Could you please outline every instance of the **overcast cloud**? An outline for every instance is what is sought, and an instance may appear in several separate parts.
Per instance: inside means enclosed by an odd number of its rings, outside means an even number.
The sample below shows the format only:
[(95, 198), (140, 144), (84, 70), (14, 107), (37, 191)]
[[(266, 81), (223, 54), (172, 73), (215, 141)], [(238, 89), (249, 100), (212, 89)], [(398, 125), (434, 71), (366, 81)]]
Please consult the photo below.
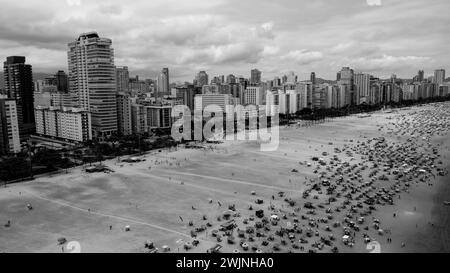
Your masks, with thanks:
[(206, 70), (210, 75), (231, 74), (249, 76), (250, 69), (257, 68), (263, 71), (263, 78), (270, 79), (291, 70), (299, 74), (300, 79), (306, 79), (311, 71), (315, 71), (318, 77), (334, 79), (341, 66), (351, 66), (358, 70), (384, 77), (394, 73), (401, 77), (412, 77), (420, 68), (430, 75), (435, 68), (448, 68), (450, 61), (450, 15), (450, 1), (446, 0), (277, 0), (134, 0), (130, 1), (112, 0), (0, 0), (0, 57), (3, 61), (8, 55), (25, 55), (35, 72), (53, 72), (59, 69), (67, 70), (67, 44), (84, 32), (97, 31), (99, 35), (113, 40), (116, 66), (129, 66), (132, 75), (138, 74), (142, 77), (154, 78), (162, 67), (169, 67), (173, 81), (191, 81), (199, 70)]

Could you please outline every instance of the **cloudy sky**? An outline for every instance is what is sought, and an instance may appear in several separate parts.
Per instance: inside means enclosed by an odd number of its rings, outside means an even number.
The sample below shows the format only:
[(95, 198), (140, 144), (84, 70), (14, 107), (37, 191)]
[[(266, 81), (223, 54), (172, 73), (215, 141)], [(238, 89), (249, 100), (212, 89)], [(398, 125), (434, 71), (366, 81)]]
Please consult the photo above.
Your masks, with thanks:
[(288, 71), (294, 71), (303, 79), (308, 78), (311, 71), (315, 71), (319, 78), (335, 79), (337, 71), (343, 66), (350, 66), (360, 71), (384, 77), (395, 73), (401, 77), (411, 77), (420, 69), (425, 69), (428, 75), (436, 68), (450, 68), (450, 1), (444, 0), (257, 0), (44, 0), (0, 0), (0, 59), (4, 59), (9, 55), (25, 55), (35, 72), (53, 72), (58, 69), (67, 70), (66, 44), (77, 38), (80, 33), (95, 30), (102, 36), (113, 39), (116, 66), (127, 65), (133, 75), (138, 74), (142, 77), (154, 78), (162, 67), (170, 67), (171, 80), (192, 81), (198, 70), (207, 70), (209, 75), (230, 74), (249, 76), (251, 68), (262, 69), (264, 79), (271, 79)]

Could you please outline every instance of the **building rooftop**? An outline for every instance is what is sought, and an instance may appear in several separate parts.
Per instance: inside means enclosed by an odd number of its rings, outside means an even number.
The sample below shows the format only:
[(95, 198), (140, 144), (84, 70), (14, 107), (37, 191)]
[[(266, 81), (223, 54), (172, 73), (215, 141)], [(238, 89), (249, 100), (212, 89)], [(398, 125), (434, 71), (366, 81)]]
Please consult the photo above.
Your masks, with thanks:
[(97, 32), (86, 32), (88, 33), (84, 33), (79, 36), (78, 41), (80, 41), (82, 39), (97, 38), (99, 38), (99, 34), (98, 36)]
[(24, 64), (26, 59), (25, 58), (24, 56), (10, 56), (8, 57), (7, 58), (5, 64)]

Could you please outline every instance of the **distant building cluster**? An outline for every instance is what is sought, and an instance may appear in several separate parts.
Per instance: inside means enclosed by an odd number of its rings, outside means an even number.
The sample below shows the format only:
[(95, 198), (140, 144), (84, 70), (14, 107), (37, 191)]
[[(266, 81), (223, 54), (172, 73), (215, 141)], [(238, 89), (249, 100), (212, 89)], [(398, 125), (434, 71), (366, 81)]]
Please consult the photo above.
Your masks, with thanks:
[(0, 97), (0, 155), (18, 153), (25, 147), (30, 137), (36, 136), (47, 139), (73, 143), (82, 143), (93, 139), (104, 140), (114, 135), (123, 136), (134, 134), (152, 133), (156, 129), (170, 129), (173, 123), (172, 108), (177, 105), (186, 105), (192, 111), (204, 111), (207, 107), (218, 106), (222, 111), (229, 105), (266, 105), (266, 111), (271, 111), (271, 105), (277, 105), (281, 114), (295, 114), (305, 109), (313, 110), (317, 109), (340, 108), (357, 105), (371, 105), (448, 96), (450, 83), (446, 81), (445, 70), (441, 69), (435, 71), (433, 76), (427, 78), (422, 70), (410, 80), (399, 79), (394, 75), (389, 79), (381, 79), (369, 74), (355, 71), (348, 67), (343, 67), (337, 74), (336, 80), (330, 81), (321, 80), (313, 71), (308, 80), (301, 81), (294, 72), (267, 81), (260, 70), (252, 69), (248, 78), (231, 74), (210, 77), (206, 71), (198, 71), (192, 83), (174, 84), (170, 82), (169, 68), (162, 68), (156, 79), (141, 79), (137, 76), (131, 77), (128, 66), (116, 66), (114, 62), (114, 50), (110, 39), (101, 37), (95, 32), (82, 34), (68, 45), (68, 72), (61, 70), (44, 79), (33, 81), (32, 67), (23, 56), (9, 56), (4, 63), (5, 90)]

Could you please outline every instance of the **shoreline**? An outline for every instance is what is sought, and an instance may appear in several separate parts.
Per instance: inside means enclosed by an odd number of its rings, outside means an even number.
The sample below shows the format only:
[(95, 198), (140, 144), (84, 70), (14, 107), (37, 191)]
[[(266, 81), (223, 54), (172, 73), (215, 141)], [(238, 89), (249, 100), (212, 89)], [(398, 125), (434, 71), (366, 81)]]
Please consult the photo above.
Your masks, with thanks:
[[(450, 201), (450, 180), (449, 174), (443, 177), (439, 177), (439, 185), (436, 194), (432, 197), (434, 201), (434, 205), (431, 212), (436, 218), (436, 225), (439, 231), (439, 236), (435, 239), (442, 244), (441, 245), (442, 252), (450, 253), (450, 206), (444, 204), (444, 202)], [(450, 138), (447, 137), (446, 141), (444, 141), (444, 145), (447, 147), (443, 156), (447, 161), (445, 169), (450, 172)], [(429, 227), (430, 234), (436, 232), (436, 227)]]
[[(445, 176), (437, 176), (433, 179), (431, 188), (427, 185), (422, 184), (417, 188), (413, 189), (392, 208), (386, 208), (388, 214), (398, 213), (399, 208), (409, 207), (410, 208), (417, 203), (423, 205), (423, 208), (417, 208), (417, 214), (420, 214), (414, 220), (406, 221), (401, 221), (392, 223), (393, 229), (405, 232), (404, 238), (407, 245), (405, 248), (399, 247), (393, 247), (389, 244), (385, 242), (380, 243), (382, 248), (388, 250), (385, 252), (400, 253), (406, 252), (423, 253), (450, 253), (450, 206), (444, 205), (444, 202), (450, 200), (450, 175), (448, 172)], [(450, 170), (450, 137), (449, 139), (450, 131), (446, 135), (430, 141), (435, 145), (443, 146), (448, 148), (441, 149), (441, 158), (445, 166), (444, 170)], [(413, 216), (416, 212), (411, 209), (407, 213)], [(413, 110), (420, 109), (420, 105), (411, 109)], [(413, 250), (408, 246), (413, 245)]]

